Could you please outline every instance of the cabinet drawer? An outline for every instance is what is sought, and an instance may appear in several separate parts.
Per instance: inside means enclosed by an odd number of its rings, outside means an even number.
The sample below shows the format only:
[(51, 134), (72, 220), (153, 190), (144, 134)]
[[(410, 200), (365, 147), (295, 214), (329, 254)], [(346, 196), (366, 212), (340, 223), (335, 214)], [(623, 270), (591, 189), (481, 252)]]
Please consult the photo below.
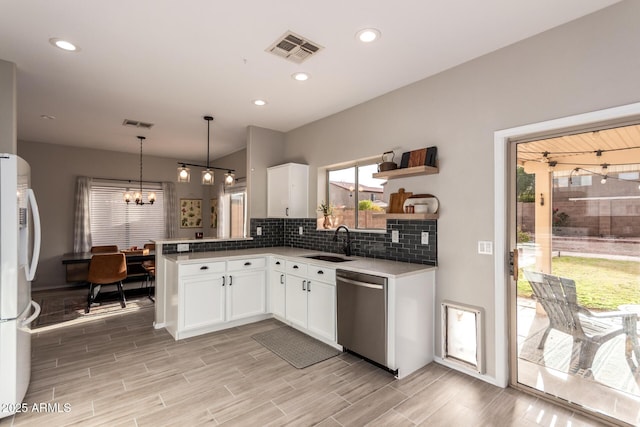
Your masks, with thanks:
[(272, 268), (279, 271), (284, 271), (286, 267), (286, 262), (283, 258), (273, 257), (271, 259), (271, 268)]
[(239, 271), (251, 269), (262, 268), (266, 268), (266, 262), (264, 257), (258, 258), (240, 259), (236, 260), (228, 261), (227, 270), (230, 271)]
[(200, 275), (204, 275), (208, 274), (224, 272), (225, 270), (225, 262), (200, 262), (202, 263), (186, 264), (181, 264), (179, 267), (179, 277)]
[(307, 277), (312, 281), (319, 281), (324, 282), (330, 284), (335, 284), (336, 276), (336, 270), (334, 269), (313, 265), (309, 265), (308, 268)]
[(286, 263), (286, 272), (291, 274), (306, 275), (307, 271), (307, 264), (294, 261), (291, 261), (287, 260)]

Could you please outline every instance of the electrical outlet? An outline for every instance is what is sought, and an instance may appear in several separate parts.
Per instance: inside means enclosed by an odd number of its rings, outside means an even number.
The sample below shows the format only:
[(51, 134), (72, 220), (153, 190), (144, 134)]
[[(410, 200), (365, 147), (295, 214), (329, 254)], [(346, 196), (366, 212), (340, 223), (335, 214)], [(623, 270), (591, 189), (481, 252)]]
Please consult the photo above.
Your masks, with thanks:
[(299, 235), (303, 235), (304, 231), (303, 230), (303, 226), (300, 226), (299, 229)]
[(488, 255), (492, 255), (493, 253), (493, 245), (492, 241), (478, 241), (478, 254)]
[(424, 245), (428, 245), (429, 243), (429, 232), (423, 231), (421, 233), (421, 244)]
[(392, 243), (399, 243), (399, 231), (397, 230), (392, 230), (391, 237), (391, 239)]
[(256, 229), (256, 234), (257, 236), (261, 236), (262, 234), (262, 227), (258, 226)]
[(177, 250), (178, 252), (182, 252), (189, 251), (189, 244), (187, 243), (181, 243), (177, 244)]

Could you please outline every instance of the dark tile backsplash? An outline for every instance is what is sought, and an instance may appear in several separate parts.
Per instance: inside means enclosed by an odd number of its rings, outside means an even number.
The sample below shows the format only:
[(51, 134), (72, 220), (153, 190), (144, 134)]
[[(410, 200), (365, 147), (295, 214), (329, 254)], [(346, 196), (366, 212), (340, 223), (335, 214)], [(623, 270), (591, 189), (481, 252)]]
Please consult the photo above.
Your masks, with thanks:
[[(388, 220), (386, 233), (356, 232), (351, 232), (352, 255), (385, 259), (429, 265), (437, 265), (437, 220)], [(316, 218), (284, 219), (265, 218), (265, 219), (250, 219), (250, 235), (254, 240), (190, 243), (190, 252), (199, 252), (281, 246), (288, 246), (333, 253), (342, 253), (342, 243), (346, 236), (345, 230), (338, 231), (338, 242), (332, 241), (335, 231), (316, 230), (317, 222)], [(177, 244), (172, 244), (163, 245), (163, 253), (177, 253)], [(429, 245), (421, 245), (421, 231), (429, 231)], [(399, 230), (399, 243), (391, 243), (391, 230)], [(262, 227), (262, 235), (258, 237), (256, 231), (258, 226)], [(299, 227), (303, 227), (303, 234), (299, 235)]]

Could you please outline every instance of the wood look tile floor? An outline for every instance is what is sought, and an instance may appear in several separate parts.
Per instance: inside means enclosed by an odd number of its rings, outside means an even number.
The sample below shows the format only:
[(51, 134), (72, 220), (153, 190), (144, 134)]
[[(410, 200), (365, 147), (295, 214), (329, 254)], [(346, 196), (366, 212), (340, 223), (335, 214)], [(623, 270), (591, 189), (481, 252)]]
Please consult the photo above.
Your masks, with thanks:
[(153, 310), (146, 309), (113, 317), (38, 332), (33, 335), (32, 377), (26, 400), (30, 410), (0, 420), (0, 426), (61, 426), (65, 425), (156, 426), (222, 425), (227, 426), (417, 426), (594, 426), (600, 424), (580, 415), (511, 389), (502, 389), (433, 363), (402, 380), (349, 354), (343, 354), (302, 370), (296, 369), (254, 341), (250, 335), (281, 325), (277, 320), (269, 320), (176, 342), (165, 330), (152, 328)]

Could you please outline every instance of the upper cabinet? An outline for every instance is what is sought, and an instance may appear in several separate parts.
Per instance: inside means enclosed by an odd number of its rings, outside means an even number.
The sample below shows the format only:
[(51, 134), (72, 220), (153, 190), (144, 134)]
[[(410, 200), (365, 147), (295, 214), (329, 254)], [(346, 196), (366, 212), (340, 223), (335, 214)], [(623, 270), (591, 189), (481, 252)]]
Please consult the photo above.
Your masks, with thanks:
[(307, 165), (292, 163), (288, 163), (282, 165), (274, 166), (267, 169), (267, 217), (285, 218), (287, 217), (296, 218), (308, 218), (308, 192), (309, 166)]

